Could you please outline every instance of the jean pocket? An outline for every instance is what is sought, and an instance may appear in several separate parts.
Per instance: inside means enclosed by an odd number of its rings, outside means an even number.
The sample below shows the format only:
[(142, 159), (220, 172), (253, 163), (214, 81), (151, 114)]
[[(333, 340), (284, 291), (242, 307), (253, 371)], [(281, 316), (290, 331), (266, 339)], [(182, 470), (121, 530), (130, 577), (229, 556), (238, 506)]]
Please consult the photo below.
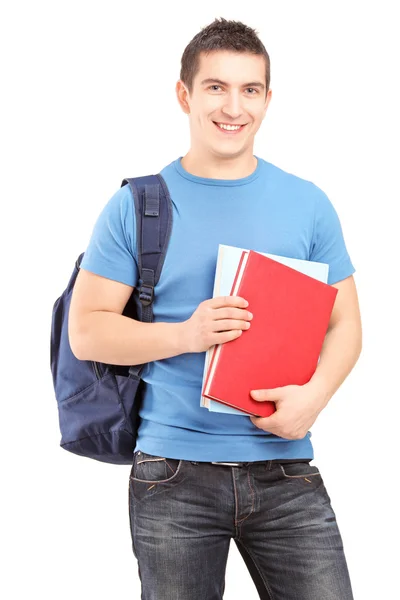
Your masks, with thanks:
[(140, 451), (135, 454), (131, 472), (131, 480), (146, 483), (166, 483), (172, 481), (178, 474), (181, 468), (182, 460), (178, 459), (172, 459), (159, 456), (154, 456)]
[(290, 479), (306, 478), (320, 476), (320, 472), (317, 467), (308, 463), (302, 462), (295, 462), (291, 463), (278, 463), (284, 477)]

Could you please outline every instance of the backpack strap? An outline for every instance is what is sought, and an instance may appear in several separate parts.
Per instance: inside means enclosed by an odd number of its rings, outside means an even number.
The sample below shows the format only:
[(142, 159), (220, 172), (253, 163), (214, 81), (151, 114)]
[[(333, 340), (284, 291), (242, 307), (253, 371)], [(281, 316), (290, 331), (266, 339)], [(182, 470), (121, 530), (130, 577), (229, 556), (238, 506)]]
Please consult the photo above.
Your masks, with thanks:
[[(137, 253), (139, 272), (139, 280), (138, 285), (134, 292), (138, 298), (136, 302), (138, 319), (144, 322), (153, 322), (153, 314), (154, 290), (158, 282), (164, 262), (172, 228), (172, 202), (165, 182), (161, 174), (126, 179), (122, 181), (121, 187), (128, 184), (131, 189), (134, 198), (136, 222)], [(130, 376), (139, 377), (145, 365), (132, 365), (129, 370)]]

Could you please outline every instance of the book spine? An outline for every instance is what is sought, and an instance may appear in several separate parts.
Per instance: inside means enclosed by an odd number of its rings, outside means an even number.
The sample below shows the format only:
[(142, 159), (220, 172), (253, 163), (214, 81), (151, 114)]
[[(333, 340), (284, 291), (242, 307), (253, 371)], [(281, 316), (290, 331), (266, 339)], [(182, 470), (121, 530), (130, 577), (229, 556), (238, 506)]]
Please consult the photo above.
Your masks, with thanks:
[(208, 369), (207, 377), (205, 382), (203, 394), (201, 395), (209, 397), (209, 390), (215, 369), (216, 362), (217, 362), (220, 351), (221, 345), (216, 345), (213, 350)]
[[(219, 293), (221, 277), (222, 273), (222, 267), (224, 259), (225, 246), (220, 244), (219, 245), (215, 277), (214, 282), (213, 297), (216, 297), (220, 295)], [(203, 385), (202, 398), (203, 406), (209, 407), (209, 397), (205, 395), (204, 390), (205, 392), (210, 367), (215, 348), (215, 346), (208, 349), (206, 353), (205, 361), (204, 380)]]
[(237, 295), (243, 275), (247, 262), (249, 255), (249, 251), (243, 251), (240, 259), (234, 280), (232, 286), (230, 296), (234, 296)]
[[(208, 369), (207, 377), (205, 382), (203, 394), (201, 395), (209, 397), (209, 391), (215, 371), (221, 351), (223, 344), (220, 344), (215, 346), (211, 357)], [(230, 294), (231, 296), (236, 295), (238, 289), (240, 284), (249, 255), (249, 251), (243, 251), (239, 262), (235, 277)]]

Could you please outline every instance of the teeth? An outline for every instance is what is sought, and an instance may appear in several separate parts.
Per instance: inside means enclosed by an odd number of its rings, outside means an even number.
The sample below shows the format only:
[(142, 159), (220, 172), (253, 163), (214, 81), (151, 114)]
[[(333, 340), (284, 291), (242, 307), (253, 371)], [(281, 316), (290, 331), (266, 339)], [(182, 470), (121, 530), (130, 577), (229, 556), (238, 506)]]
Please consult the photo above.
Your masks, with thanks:
[(218, 126), (223, 129), (230, 131), (232, 131), (240, 129), (241, 125), (234, 126), (222, 124), (218, 123)]

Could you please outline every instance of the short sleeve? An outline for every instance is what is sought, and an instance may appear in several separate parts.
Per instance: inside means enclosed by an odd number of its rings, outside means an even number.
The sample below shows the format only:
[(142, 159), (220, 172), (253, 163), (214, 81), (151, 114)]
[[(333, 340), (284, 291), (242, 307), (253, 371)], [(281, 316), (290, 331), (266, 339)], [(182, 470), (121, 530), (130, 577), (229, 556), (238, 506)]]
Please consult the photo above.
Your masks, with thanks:
[(313, 234), (311, 243), (309, 260), (329, 264), (328, 284), (333, 284), (346, 278), (353, 274), (355, 270), (347, 250), (340, 221), (337, 213), (333, 205), (325, 193), (317, 187), (319, 193), (316, 199)]
[(139, 279), (136, 245), (136, 224), (134, 202), (129, 185), (125, 185), (117, 191), (104, 207), (96, 222), (87, 248), (81, 263), (82, 268), (99, 275), (131, 286), (136, 287)]

